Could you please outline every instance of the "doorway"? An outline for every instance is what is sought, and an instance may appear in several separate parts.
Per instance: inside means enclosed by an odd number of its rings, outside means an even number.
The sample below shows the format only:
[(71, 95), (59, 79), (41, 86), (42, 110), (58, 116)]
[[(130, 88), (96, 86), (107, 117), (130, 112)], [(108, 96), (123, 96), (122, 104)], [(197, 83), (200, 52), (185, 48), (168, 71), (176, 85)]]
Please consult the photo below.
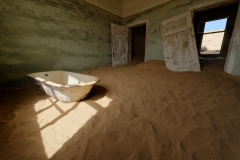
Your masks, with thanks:
[[(125, 26), (111, 23), (111, 41), (112, 41), (111, 45), (112, 55), (112, 66), (114, 67), (120, 65), (125, 65), (131, 62), (133, 57), (135, 59), (141, 58), (139, 59), (139, 63), (146, 61), (147, 57), (147, 49), (148, 33), (147, 35), (148, 27), (148, 20), (143, 20), (129, 24)], [(143, 41), (134, 41), (136, 50), (135, 48), (134, 52), (135, 52), (132, 56), (132, 30), (135, 30), (134, 37), (135, 39), (139, 39), (135, 37), (145, 37)], [(141, 56), (142, 54), (138, 54), (138, 49), (137, 47), (141, 48), (142, 53), (143, 53), (143, 57)], [(139, 33), (141, 34), (139, 36), (138, 32)], [(145, 35), (142, 34), (145, 33)]]
[(145, 56), (145, 51), (146, 35), (146, 25), (142, 25), (144, 26), (140, 26), (131, 28), (132, 30), (132, 46), (131, 61), (132, 59), (131, 63), (138, 64), (144, 62)]
[[(222, 63), (222, 68), (223, 70), (224, 66), (228, 52), (230, 43), (234, 28), (234, 26), (238, 10), (238, 2), (237, 2), (230, 4), (201, 11), (195, 11), (194, 14), (194, 28), (196, 40), (199, 59), (200, 59), (201, 68), (202, 68), (204, 63), (201, 62), (201, 61), (205, 61), (207, 59), (211, 59), (211, 62), (215, 61), (221, 63)], [(221, 61), (218, 60), (221, 59)]]

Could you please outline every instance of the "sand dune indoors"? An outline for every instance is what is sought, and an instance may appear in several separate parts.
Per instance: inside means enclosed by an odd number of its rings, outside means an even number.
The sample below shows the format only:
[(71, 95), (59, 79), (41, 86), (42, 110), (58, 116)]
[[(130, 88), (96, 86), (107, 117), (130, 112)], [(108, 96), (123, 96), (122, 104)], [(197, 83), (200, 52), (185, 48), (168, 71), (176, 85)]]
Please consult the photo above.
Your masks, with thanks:
[(224, 32), (219, 33), (205, 34), (203, 37), (202, 44), (202, 48), (204, 48), (207, 50), (201, 51), (201, 54), (220, 54), (220, 52), (224, 36)]
[(166, 68), (164, 62), (158, 61), (150, 61), (133, 66), (133, 65), (122, 66), (113, 68), (108, 66), (85, 72), (85, 73), (99, 77), (101, 81), (93, 89), (87, 100), (76, 103), (62, 103), (43, 94), (34, 87), (23, 90), (1, 93), (0, 112), (0, 160), (48, 159), (61, 160), (79, 159), (94, 160), (116, 160), (120, 159), (133, 160), (148, 160), (152, 159), (171, 160), (211, 160), (237, 160), (240, 156), (240, 78), (228, 74), (223, 71), (224, 60), (220, 59), (216, 61), (203, 59), (201, 62), (202, 72), (172, 72)]

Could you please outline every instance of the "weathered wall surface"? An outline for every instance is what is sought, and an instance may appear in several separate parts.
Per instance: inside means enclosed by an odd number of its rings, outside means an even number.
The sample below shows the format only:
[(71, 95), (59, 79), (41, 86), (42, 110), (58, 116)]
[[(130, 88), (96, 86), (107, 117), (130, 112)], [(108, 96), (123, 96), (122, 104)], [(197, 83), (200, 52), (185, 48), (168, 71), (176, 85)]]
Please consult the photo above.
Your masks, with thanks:
[(32, 72), (55, 70), (64, 70), (78, 72), (104, 65), (111, 64), (111, 58), (110, 23), (122, 24), (122, 19), (96, 7), (80, 0), (40, 0), (42, 1), (29, 0), (25, 1), (21, 0), (1, 0), (0, 3), (0, 84), (0, 90), (22, 86), (32, 83), (32, 80), (25, 75)]
[(238, 76), (240, 76), (240, 46), (239, 44), (238, 51), (235, 62), (233, 67), (233, 71), (232, 74)]
[[(234, 29), (235, 33), (232, 37), (233, 41), (233, 43), (229, 45), (232, 45), (232, 52), (236, 53), (232, 55), (235, 55), (231, 57), (233, 57), (233, 60), (235, 56), (235, 61), (233, 67), (232, 74), (235, 75), (240, 76), (240, 5), (239, 3), (239, 7), (235, 23)], [(229, 56), (228, 58), (230, 59)]]
[(122, 0), (83, 0), (85, 1), (99, 7), (103, 9), (120, 17), (122, 17)]
[[(172, 0), (172, 1), (163, 6), (155, 7), (155, 8), (142, 13), (124, 18), (123, 22), (124, 24), (128, 24), (147, 19), (149, 20), (149, 27), (147, 32), (148, 36), (148, 54), (146, 58), (148, 60), (155, 59), (160, 60), (164, 60), (164, 56), (163, 52), (162, 45), (161, 37), (159, 27), (159, 22), (178, 15), (188, 11), (190, 7), (201, 4), (205, 2), (209, 2), (209, 0), (176, 0)], [(210, 0), (211, 1), (218, 1), (216, 0)], [(235, 67), (237, 65), (237, 61), (236, 63)]]

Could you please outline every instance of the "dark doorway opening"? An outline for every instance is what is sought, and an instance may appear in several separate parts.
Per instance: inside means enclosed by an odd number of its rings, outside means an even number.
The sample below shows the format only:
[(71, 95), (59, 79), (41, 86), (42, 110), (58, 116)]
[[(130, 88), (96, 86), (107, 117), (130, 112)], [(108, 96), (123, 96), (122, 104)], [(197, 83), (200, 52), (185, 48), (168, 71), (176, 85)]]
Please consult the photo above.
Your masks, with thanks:
[[(204, 56), (209, 57), (226, 57), (228, 51), (229, 45), (233, 31), (236, 17), (238, 9), (238, 3), (234, 3), (227, 5), (202, 11), (196, 11), (194, 14), (194, 28), (197, 46), (199, 56), (204, 57)], [(202, 42), (204, 36), (205, 26), (207, 27), (207, 23), (213, 21), (219, 20), (221, 19), (226, 19), (226, 24), (225, 29), (220, 30), (220, 31), (224, 31), (225, 33), (223, 37), (222, 46), (219, 54), (211, 54), (205, 55), (201, 54), (201, 50)], [(220, 28), (217, 26), (215, 26), (215, 28)], [(218, 25), (220, 24), (215, 24)]]
[[(220, 56), (221, 58), (221, 63), (223, 63), (223, 68), (225, 63), (224, 57), (226, 59), (228, 52), (229, 46), (231, 39), (233, 31), (237, 13), (238, 9), (238, 2), (214, 8), (209, 9), (202, 11), (198, 11), (194, 12), (194, 28), (197, 46), (199, 58), (200, 58), (201, 67), (202, 69), (202, 65), (201, 60), (204, 58), (211, 58), (211, 63), (215, 58), (217, 62)], [(207, 30), (205, 29), (209, 27), (208, 25), (212, 25), (210, 26), (214, 28), (211, 30), (205, 31)], [(216, 22), (219, 21), (225, 22), (225, 27), (223, 23), (219, 24), (220, 23), (213, 23)], [(218, 49), (216, 49), (216, 45), (219, 45)], [(222, 25), (224, 26), (219, 26)], [(214, 47), (215, 44), (215, 49)]]
[(146, 35), (146, 25), (142, 25), (144, 26), (133, 27), (132, 30), (132, 56), (131, 54), (132, 63), (136, 64), (144, 62), (145, 56), (145, 51)]

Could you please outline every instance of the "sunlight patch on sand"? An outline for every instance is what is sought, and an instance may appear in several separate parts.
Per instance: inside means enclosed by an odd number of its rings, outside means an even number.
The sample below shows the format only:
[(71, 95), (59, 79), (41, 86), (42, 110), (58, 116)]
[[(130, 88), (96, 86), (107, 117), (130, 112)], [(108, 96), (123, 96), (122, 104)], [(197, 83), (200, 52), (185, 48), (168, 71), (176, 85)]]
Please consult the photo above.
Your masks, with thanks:
[(94, 102), (96, 103), (104, 108), (105, 108), (111, 103), (112, 99), (105, 96), (105, 97), (102, 98)]
[[(39, 125), (43, 144), (44, 145), (46, 154), (48, 158), (51, 158), (57, 151), (63, 147), (64, 143), (68, 141), (78, 130), (82, 128), (89, 119), (97, 113), (97, 110), (86, 102), (74, 103), (63, 103), (53, 99), (50, 97), (47, 101), (41, 102), (36, 103), (34, 109), (38, 112), (37, 117), (37, 121)], [(44, 108), (41, 106), (46, 106)], [(45, 103), (44, 105), (41, 103)]]

